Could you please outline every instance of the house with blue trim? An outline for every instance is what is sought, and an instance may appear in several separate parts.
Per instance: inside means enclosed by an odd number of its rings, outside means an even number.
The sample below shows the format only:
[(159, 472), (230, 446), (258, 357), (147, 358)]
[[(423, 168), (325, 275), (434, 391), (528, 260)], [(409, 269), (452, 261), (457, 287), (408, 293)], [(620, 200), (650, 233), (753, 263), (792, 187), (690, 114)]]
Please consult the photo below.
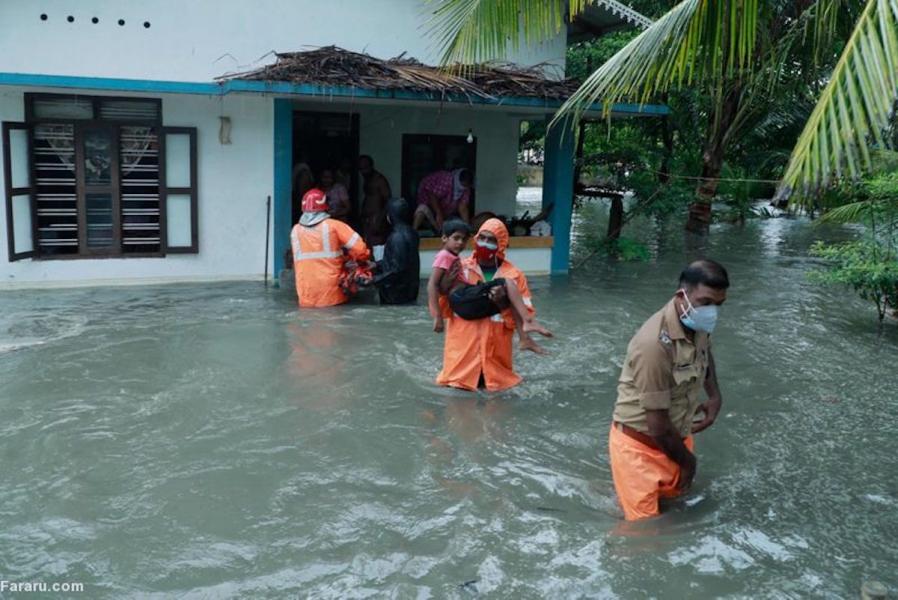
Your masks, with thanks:
[[(438, 63), (437, 49), (426, 25), (434, 6), (421, 0), (276, 1), (264, 3), (156, 0), (152, 3), (46, 0), (39, 3), (0, 3), (0, 152), (4, 207), (0, 214), (0, 286), (235, 280), (277, 276), (285, 266), (283, 256), (295, 218), (294, 171), (301, 162), (315, 169), (349, 167), (353, 193), (359, 192), (354, 158), (367, 154), (390, 182), (394, 195), (413, 196), (417, 179), (428, 170), (469, 165), (476, 174), (475, 210), (514, 215), (517, 186), (516, 167), (521, 122), (549, 119), (564, 99), (540, 94), (476, 94), (347, 80), (341, 84), (292, 77), (285, 81), (240, 76), (276, 62), (283, 53), (333, 46), (375, 58), (414, 57), (424, 66)], [(565, 273), (568, 268), (573, 185), (573, 133), (554, 126), (546, 139), (543, 203), (551, 206), (552, 237), (541, 239), (512, 238), (509, 257), (529, 273)], [(562, 77), (568, 38), (599, 35), (613, 29), (640, 24), (640, 16), (614, 0), (595, 3), (550, 42), (523, 46), (507, 59), (519, 67), (545, 69), (547, 81)], [(615, 105), (614, 116), (662, 115), (664, 106)]]

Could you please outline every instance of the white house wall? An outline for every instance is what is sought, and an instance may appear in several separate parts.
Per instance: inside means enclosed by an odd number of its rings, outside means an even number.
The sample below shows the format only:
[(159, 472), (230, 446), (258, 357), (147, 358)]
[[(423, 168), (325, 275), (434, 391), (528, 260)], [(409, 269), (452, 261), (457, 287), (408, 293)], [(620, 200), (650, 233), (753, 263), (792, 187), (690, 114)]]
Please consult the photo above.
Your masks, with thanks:
[[(4, 238), (0, 244), (0, 286), (30, 285), (42, 283), (112, 282), (158, 280), (199, 280), (261, 278), (264, 271), (265, 199), (273, 190), (273, 106), (271, 98), (232, 95), (225, 98), (181, 95), (155, 95), (163, 100), (163, 125), (196, 127), (198, 135), (198, 208), (199, 254), (171, 255), (164, 258), (129, 258), (8, 261), (6, 239), (7, 226), (5, 211), (0, 211), (0, 229)], [(24, 92), (32, 89), (0, 88), (0, 121), (21, 121), (24, 117)], [(219, 144), (219, 118), (222, 113), (232, 118), (231, 145)]]
[[(9, 263), (5, 238), (0, 245), (0, 286), (54, 283), (237, 279), (261, 277), (264, 267), (265, 197), (273, 193), (273, 98), (238, 94), (216, 97), (175, 94), (146, 96), (163, 99), (163, 123), (168, 126), (190, 126), (198, 129), (198, 182), (199, 254), (171, 255), (164, 258), (127, 258), (51, 260), (25, 260)], [(517, 189), (516, 160), (520, 116), (494, 108), (413, 106), (295, 102), (295, 110), (356, 111), (360, 116), (360, 151), (375, 158), (376, 164), (398, 193), (401, 180), (402, 135), (409, 134), (467, 135), (469, 128), (477, 139), (477, 209), (513, 216)], [(61, 91), (0, 87), (0, 121), (23, 121), (25, 91)], [(219, 144), (219, 115), (231, 117), (231, 145)], [(7, 232), (5, 211), (0, 211), (0, 232)], [(271, 248), (270, 260), (283, 249)], [(534, 265), (533, 271), (544, 271), (544, 267)]]
[[(404, 54), (435, 65), (440, 57), (426, 26), (431, 5), (421, 0), (154, 0), (64, 0), (0, 1), (0, 72), (174, 81), (207, 82), (226, 72), (241, 71), (274, 61), (271, 51), (284, 52), (333, 45), (383, 58)], [(524, 65), (551, 63), (564, 67), (565, 35), (563, 31), (551, 41), (510, 55), (509, 60)]]

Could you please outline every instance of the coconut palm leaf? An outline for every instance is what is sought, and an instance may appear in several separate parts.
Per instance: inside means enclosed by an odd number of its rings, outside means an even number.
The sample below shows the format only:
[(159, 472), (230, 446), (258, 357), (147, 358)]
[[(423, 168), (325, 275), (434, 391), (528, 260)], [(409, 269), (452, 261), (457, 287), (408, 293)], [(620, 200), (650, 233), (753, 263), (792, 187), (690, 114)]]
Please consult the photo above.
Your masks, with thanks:
[(759, 13), (762, 9), (758, 0), (685, 0), (656, 21), (592, 74), (556, 115), (557, 120), (571, 115), (576, 121), (594, 102), (601, 101), (608, 112), (615, 102), (623, 100), (645, 103), (653, 97), (675, 87), (690, 86), (700, 81), (719, 83), (751, 68), (757, 37)]
[(875, 212), (876, 206), (868, 200), (864, 200), (843, 205), (829, 210), (817, 219), (817, 223), (835, 223), (840, 224), (864, 222), (869, 219), (869, 215)]
[[(557, 35), (565, 26), (565, 2), (540, 0), (439, 0), (430, 20), (428, 33), (442, 51), (441, 65), (468, 66), (504, 57), (509, 49), (518, 50), (522, 41), (528, 45), (547, 40)], [(583, 9), (589, 0), (569, 0), (567, 9), (571, 15), (578, 15)]]
[(869, 0), (857, 23), (825, 88), (794, 149), (779, 191), (779, 197), (793, 196), (800, 203), (813, 192), (841, 179), (854, 178), (871, 167), (869, 146), (888, 147), (889, 141), (885, 133), (894, 114), (895, 103), (898, 98), (898, 0)]

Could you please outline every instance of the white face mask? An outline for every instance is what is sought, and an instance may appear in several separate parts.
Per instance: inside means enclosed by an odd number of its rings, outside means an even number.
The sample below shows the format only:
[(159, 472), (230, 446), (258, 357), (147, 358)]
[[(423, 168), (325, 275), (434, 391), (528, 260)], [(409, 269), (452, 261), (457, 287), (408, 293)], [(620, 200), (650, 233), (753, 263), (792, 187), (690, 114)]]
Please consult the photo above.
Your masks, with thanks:
[(683, 325), (694, 331), (701, 332), (712, 333), (716, 325), (719, 311), (719, 307), (715, 305), (710, 305), (698, 307), (694, 307), (689, 299), (685, 289), (680, 289), (686, 302), (687, 306), (686, 310), (680, 315), (680, 320)]

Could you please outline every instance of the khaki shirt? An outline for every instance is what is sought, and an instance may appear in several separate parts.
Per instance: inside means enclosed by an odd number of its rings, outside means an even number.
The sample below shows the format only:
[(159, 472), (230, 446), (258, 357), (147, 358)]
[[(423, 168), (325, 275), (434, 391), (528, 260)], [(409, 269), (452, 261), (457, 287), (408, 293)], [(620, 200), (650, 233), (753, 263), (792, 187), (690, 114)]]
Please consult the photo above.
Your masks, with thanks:
[(648, 433), (645, 410), (667, 409), (673, 426), (685, 437), (690, 434), (692, 420), (701, 402), (699, 396), (705, 380), (709, 361), (710, 341), (708, 333), (694, 332), (694, 341), (689, 340), (679, 318), (673, 299), (668, 304), (648, 319), (630, 341), (618, 386), (618, 395), (613, 414), (614, 421), (625, 424), (641, 432)]

